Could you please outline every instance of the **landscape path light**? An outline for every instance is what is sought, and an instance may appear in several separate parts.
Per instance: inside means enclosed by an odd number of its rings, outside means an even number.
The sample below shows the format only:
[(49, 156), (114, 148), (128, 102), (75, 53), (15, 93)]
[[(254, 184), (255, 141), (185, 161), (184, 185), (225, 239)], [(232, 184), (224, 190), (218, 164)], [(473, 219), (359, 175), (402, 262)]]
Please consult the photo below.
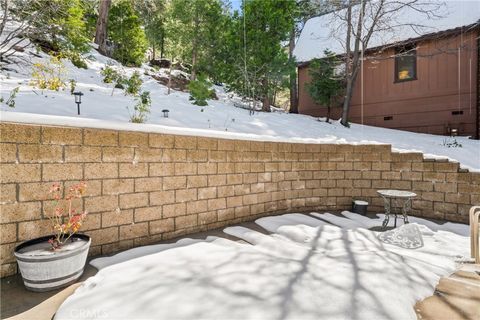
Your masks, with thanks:
[(75, 102), (77, 105), (77, 112), (79, 116), (80, 114), (80, 106), (83, 94), (82, 92), (74, 92), (73, 94), (75, 97)]

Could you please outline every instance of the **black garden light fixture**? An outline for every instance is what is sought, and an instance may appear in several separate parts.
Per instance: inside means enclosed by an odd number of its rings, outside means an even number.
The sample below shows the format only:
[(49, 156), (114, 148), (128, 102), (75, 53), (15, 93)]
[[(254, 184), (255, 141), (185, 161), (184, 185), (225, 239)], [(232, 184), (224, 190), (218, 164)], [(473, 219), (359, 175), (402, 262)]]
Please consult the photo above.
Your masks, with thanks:
[(82, 92), (74, 92), (73, 94), (75, 97), (75, 102), (77, 105), (77, 112), (79, 116), (80, 114), (80, 105), (82, 101), (81, 101), (83, 94)]
[(168, 118), (169, 116), (168, 117), (169, 110), (168, 109), (164, 109), (162, 110), (164, 118)]

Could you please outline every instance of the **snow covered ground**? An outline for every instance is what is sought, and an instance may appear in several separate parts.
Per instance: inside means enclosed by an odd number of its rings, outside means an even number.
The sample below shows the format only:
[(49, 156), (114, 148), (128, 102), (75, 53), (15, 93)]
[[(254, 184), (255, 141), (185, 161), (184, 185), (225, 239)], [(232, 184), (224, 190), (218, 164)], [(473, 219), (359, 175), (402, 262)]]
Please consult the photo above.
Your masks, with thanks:
[(228, 227), (224, 231), (249, 243), (243, 243), (212, 237), (205, 240), (182, 240), (175, 244), (150, 246), (132, 249), (114, 256), (93, 260), (92, 264), (101, 270), (95, 276), (90, 278), (65, 301), (56, 313), (55, 319), (317, 319), (417, 319), (413, 307), (416, 302), (431, 295), (440, 278), (453, 272), (462, 258), (469, 256), (468, 226), (457, 224), (440, 225), (418, 218), (413, 223), (382, 233), (367, 230), (364, 226), (379, 225), (383, 215), (374, 220), (344, 211), (343, 216), (315, 213), (319, 219), (301, 214), (289, 214), (259, 219), (255, 222), (271, 233), (267, 235), (242, 227)]
[[(0, 103), (0, 117), (2, 121), (13, 121), (111, 128), (220, 137), (234, 139), (253, 139), (257, 140), (320, 143), (391, 144), (395, 150), (424, 152), (428, 157), (446, 157), (460, 162), (462, 167), (480, 170), (480, 142), (461, 137), (455, 139), (463, 146), (454, 148), (445, 146), (452, 138), (425, 134), (420, 134), (354, 124), (350, 128), (346, 128), (337, 123), (330, 124), (318, 121), (315, 117), (276, 112), (272, 113), (260, 113), (250, 116), (248, 110), (234, 107), (234, 103), (239, 98), (226, 92), (224, 87), (215, 86), (219, 100), (209, 100), (209, 106), (201, 107), (191, 104), (188, 93), (174, 91), (167, 96), (167, 88), (149, 76), (143, 74), (146, 69), (153, 70), (149, 67), (135, 68), (122, 67), (115, 61), (101, 55), (92, 49), (87, 70), (74, 67), (69, 61), (65, 61), (66, 70), (65, 81), (72, 79), (77, 81), (76, 90), (84, 93), (81, 106), (81, 116), (76, 116), (76, 104), (68, 88), (60, 92), (39, 89), (30, 85), (31, 73), (31, 65), (22, 64), (13, 68), (17, 71), (0, 71), (0, 95), (7, 100), (12, 89), (19, 87), (15, 109)], [(103, 83), (100, 71), (108, 64), (116, 66), (127, 74), (131, 74), (136, 70), (141, 71), (143, 82), (143, 90), (150, 91), (152, 99), (151, 113), (146, 124), (129, 124), (129, 109), (133, 109), (134, 101), (133, 97), (124, 95), (123, 91), (119, 89), (112, 90), (113, 85)], [(49, 57), (41, 52), (39, 58), (29, 52), (35, 50), (30, 48), (23, 54), (24, 58), (33, 62), (47, 62)], [(163, 118), (162, 109), (170, 109), (169, 118)]]

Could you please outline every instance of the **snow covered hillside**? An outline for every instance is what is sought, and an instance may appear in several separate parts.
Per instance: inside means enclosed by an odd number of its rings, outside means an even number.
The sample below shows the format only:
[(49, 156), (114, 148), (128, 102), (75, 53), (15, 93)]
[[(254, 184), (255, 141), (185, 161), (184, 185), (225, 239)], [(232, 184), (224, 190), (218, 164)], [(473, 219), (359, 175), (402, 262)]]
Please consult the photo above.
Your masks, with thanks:
[[(451, 147), (453, 140), (447, 137), (413, 133), (354, 124), (349, 128), (344, 128), (338, 123), (328, 124), (310, 116), (289, 114), (281, 112), (249, 114), (249, 111), (234, 106), (234, 102), (240, 98), (226, 92), (224, 87), (216, 86), (215, 89), (219, 100), (209, 100), (207, 107), (200, 107), (192, 104), (186, 92), (174, 91), (168, 96), (166, 87), (144, 72), (165, 74), (165, 70), (156, 71), (146, 65), (141, 68), (129, 68), (120, 66), (117, 62), (100, 55), (93, 48), (87, 61), (88, 69), (78, 69), (68, 61), (64, 61), (66, 69), (64, 80), (74, 79), (77, 83), (75, 90), (83, 92), (80, 117), (76, 113), (76, 105), (68, 87), (61, 91), (41, 90), (30, 85), (31, 81), (32, 65), (23, 62), (17, 66), (7, 66), (13, 69), (8, 71), (2, 70), (0, 76), (0, 93), (4, 100), (8, 99), (12, 90), (18, 87), (19, 91), (15, 100), (15, 108), (10, 108), (3, 103), (0, 107), (0, 116), (2, 121), (17, 121), (21, 122), (87, 126), (208, 136), (214, 136), (233, 139), (252, 139), (259, 140), (318, 143), (391, 144), (395, 150), (424, 152), (427, 156), (446, 157), (460, 162), (463, 167), (480, 171), (480, 142), (461, 137), (455, 139), (462, 147)], [(134, 97), (126, 96), (121, 88), (112, 90), (114, 84), (107, 84), (102, 81), (103, 77), (100, 72), (107, 64), (115, 66), (130, 76), (136, 70), (141, 73), (143, 82), (142, 89), (151, 92), (152, 106), (146, 124), (133, 124), (128, 121), (134, 105)], [(43, 53), (35, 53), (31, 47), (21, 54), (22, 58), (31, 62), (48, 62), (49, 56)], [(169, 109), (169, 118), (163, 118), (163, 109)]]

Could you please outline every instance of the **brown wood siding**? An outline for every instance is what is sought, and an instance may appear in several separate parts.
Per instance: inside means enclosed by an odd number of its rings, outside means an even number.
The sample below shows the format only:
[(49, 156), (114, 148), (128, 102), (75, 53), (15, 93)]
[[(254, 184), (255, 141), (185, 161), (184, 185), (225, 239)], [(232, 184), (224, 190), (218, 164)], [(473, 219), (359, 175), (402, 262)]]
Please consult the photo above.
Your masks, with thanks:
[(476, 102), (477, 106), (476, 129), (476, 139), (480, 139), (480, 31), (477, 37), (477, 73), (476, 71), (477, 77), (477, 93), (476, 91), (477, 97)]
[[(477, 44), (478, 30), (460, 35), (440, 39), (423, 41), (417, 44), (417, 80), (395, 83), (393, 48), (375, 55), (369, 55), (363, 66), (363, 87), (361, 83), (362, 76), (360, 72), (353, 96), (350, 117), (351, 122), (412, 131), (437, 134), (448, 134), (448, 128), (457, 128), (460, 135), (470, 135), (475, 136), (476, 131), (478, 76), (477, 72), (478, 56), (478, 48)], [(307, 114), (315, 116), (325, 116), (326, 109), (314, 103), (306, 89), (305, 84), (309, 82), (308, 67), (299, 67), (299, 113)], [(341, 108), (334, 108), (332, 114), (333, 118), (339, 118), (341, 114)], [(360, 94), (363, 88), (363, 109)], [(453, 116), (452, 112), (464, 112)], [(392, 120), (384, 120), (384, 117), (392, 117)], [(460, 46), (460, 63), (458, 50)]]

